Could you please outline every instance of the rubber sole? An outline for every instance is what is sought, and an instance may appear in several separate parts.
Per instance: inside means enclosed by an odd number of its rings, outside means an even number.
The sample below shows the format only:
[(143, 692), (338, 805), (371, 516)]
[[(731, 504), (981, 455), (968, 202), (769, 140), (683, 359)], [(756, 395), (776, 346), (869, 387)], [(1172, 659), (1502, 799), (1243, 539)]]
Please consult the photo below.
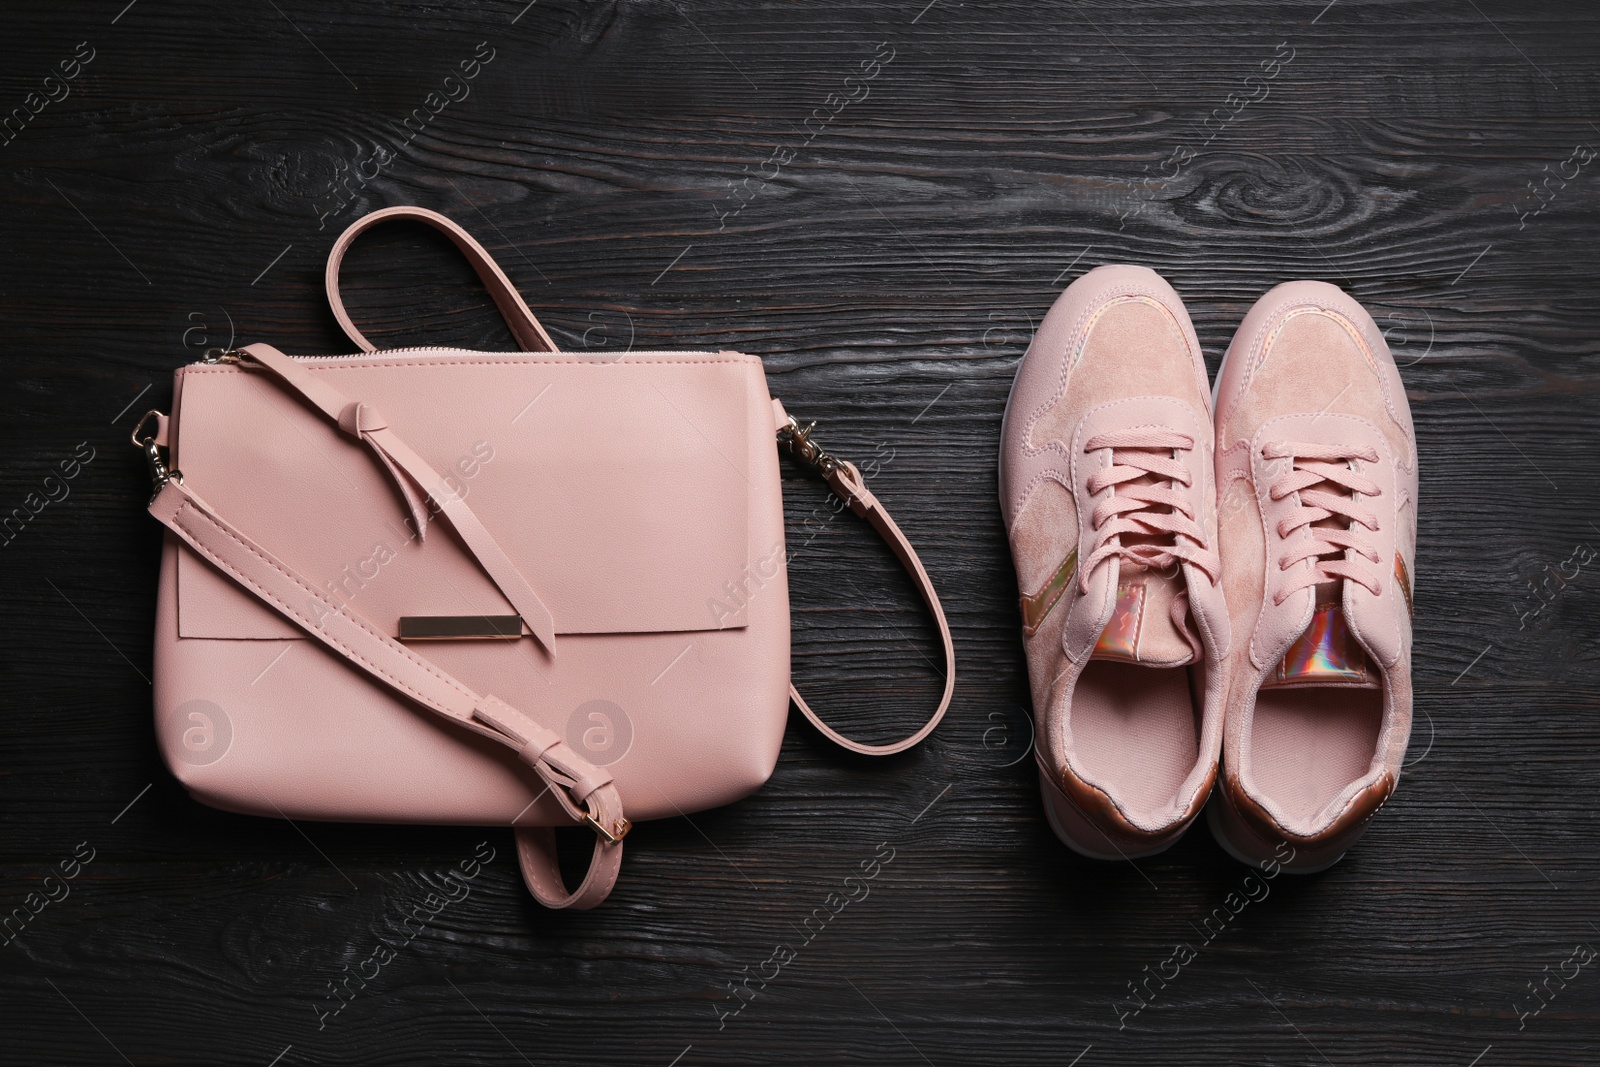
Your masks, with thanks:
[(1108, 837), (1085, 819), (1060, 789), (1041, 770), (1039, 774), (1041, 797), (1049, 825), (1060, 841), (1074, 852), (1087, 858), (1104, 861), (1125, 861), (1145, 858), (1165, 852), (1182, 837), (1189, 824), (1184, 824), (1150, 848), (1134, 852), (1123, 851), (1101, 852), (1083, 842), (1092, 839), (1099, 848), (1109, 845), (1115, 850), (1116, 846)]
[[(1237, 861), (1250, 867), (1260, 869), (1270, 861), (1278, 861), (1282, 872), (1294, 874), (1316, 874), (1331, 868), (1344, 858), (1345, 852), (1340, 853), (1331, 859), (1310, 865), (1294, 866), (1279, 860), (1275, 852), (1269, 852), (1252, 859), (1248, 849), (1242, 848), (1230, 833), (1229, 823), (1234, 817), (1225, 810), (1226, 802), (1215, 793), (1206, 806), (1206, 822), (1214, 839), (1221, 848)], [(1255, 843), (1253, 837), (1245, 836), (1245, 840)]]

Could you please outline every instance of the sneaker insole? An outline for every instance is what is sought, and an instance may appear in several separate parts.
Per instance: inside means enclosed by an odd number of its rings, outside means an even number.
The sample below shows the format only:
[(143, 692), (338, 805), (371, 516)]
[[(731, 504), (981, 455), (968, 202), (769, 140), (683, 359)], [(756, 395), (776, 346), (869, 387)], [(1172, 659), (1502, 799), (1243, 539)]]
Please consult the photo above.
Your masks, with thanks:
[(1287, 825), (1311, 827), (1313, 818), (1344, 788), (1368, 773), (1374, 756), (1382, 717), (1382, 693), (1375, 689), (1331, 687), (1310, 687), (1286, 689), (1265, 689), (1258, 693), (1247, 757), (1251, 778), (1259, 794), (1271, 799), (1289, 821)]
[(1119, 662), (1091, 661), (1082, 673), (1073, 696), (1070, 724), (1077, 765), (1084, 777), (1105, 789), (1131, 815), (1161, 813), (1172, 807), (1179, 788), (1193, 770), (1198, 756), (1197, 720), (1187, 667), (1157, 668)]

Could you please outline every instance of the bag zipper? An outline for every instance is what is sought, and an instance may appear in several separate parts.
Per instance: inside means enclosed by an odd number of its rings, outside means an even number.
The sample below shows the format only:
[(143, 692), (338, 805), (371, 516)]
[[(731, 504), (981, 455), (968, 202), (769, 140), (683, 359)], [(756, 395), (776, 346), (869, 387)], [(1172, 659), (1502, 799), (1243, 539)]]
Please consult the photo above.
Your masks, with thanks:
[[(428, 354), (455, 357), (526, 357), (532, 363), (548, 357), (584, 355), (580, 352), (499, 352), (459, 349), (441, 346), (413, 346), (346, 355), (290, 355), (291, 360), (311, 362), (354, 362), (383, 359), (395, 356)], [(198, 365), (229, 365), (241, 363), (249, 355), (240, 349), (213, 348), (207, 350)], [(744, 355), (728, 350), (642, 350), (636, 353), (623, 354), (683, 356), (720, 355)], [(604, 360), (595, 356), (595, 362), (613, 362), (617, 360)]]

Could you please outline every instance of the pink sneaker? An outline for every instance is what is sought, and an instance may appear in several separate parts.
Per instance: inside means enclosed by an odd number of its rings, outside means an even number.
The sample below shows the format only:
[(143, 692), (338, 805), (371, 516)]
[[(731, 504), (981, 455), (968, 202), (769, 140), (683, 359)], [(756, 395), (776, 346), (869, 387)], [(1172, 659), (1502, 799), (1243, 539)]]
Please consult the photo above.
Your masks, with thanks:
[(1337, 861), (1392, 792), (1400, 773), (1411, 724), (1411, 603), (1418, 482), (1415, 438), (1402, 383), (1381, 333), (1362, 307), (1333, 285), (1301, 280), (1276, 287), (1254, 305), (1232, 341), (1217, 380), (1216, 461), (1223, 568), (1235, 642), (1226, 662), (1228, 683), (1222, 781), (1208, 819), (1220, 843), (1237, 858), (1256, 865), (1272, 857), (1290, 870), (1317, 871)]
[(1017, 372), (1005, 415), (1000, 460), (1000, 500), (1018, 575), (1025, 643), (1035, 710), (1037, 759), (1047, 815), (1056, 833), (1071, 849), (1096, 859), (1134, 858), (1161, 851), (1176, 840), (1199, 812), (1214, 782), (1222, 728), (1222, 664), (1230, 632), (1216, 543), (1210, 398), (1198, 342), (1180, 299), (1158, 275), (1142, 267), (1106, 266), (1091, 271), (1067, 288), (1044, 319)]

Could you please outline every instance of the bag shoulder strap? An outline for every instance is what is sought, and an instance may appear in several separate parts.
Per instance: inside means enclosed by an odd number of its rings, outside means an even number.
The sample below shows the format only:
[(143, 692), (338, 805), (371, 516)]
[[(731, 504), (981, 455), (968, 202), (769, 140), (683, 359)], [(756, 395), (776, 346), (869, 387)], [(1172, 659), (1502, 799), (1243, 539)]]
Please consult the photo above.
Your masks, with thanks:
[(528, 807), (549, 793), (572, 820), (595, 831), (595, 849), (585, 878), (576, 889), (566, 889), (557, 860), (554, 831), (551, 827), (516, 827), (519, 861), (528, 888), (546, 907), (592, 909), (611, 892), (620, 868), (623, 839), (631, 827), (611, 775), (580, 757), (559, 735), (493, 695), (484, 696), (376, 628), (223, 519), (174, 472), (163, 472), (148, 511), (205, 559), (348, 662), (441, 717), (509, 747), (544, 780), (545, 788)]
[(939, 724), (951, 704), (955, 682), (955, 660), (952, 635), (933, 584), (912, 545), (879, 500), (867, 488), (859, 469), (852, 463), (826, 453), (809, 437), (816, 423), (802, 425), (787, 413), (776, 397), (772, 401), (780, 446), (787, 448), (801, 464), (821, 476), (857, 516), (864, 518), (890, 547), (913, 580), (939, 630), (944, 655), (945, 679), (944, 691), (933, 714), (916, 732), (896, 742), (874, 745), (851, 740), (823, 721), (791, 683), (790, 698), (803, 715), (828, 739), (850, 751), (866, 755), (884, 756), (906, 751), (926, 738)]
[[(791, 684), (789, 693), (794, 704), (823, 735), (842, 747), (859, 754), (882, 756), (903, 752), (926, 738), (940, 723), (953, 697), (955, 667), (952, 637), (934, 587), (911, 544), (875, 496), (867, 489), (858, 467), (824, 452), (807, 438), (812, 426), (803, 426), (788, 416), (778, 399), (772, 399), (780, 445), (787, 446), (800, 461), (822, 477), (858, 516), (865, 518), (892, 549), (914, 581), (940, 632), (945, 664), (945, 688), (935, 712), (917, 732), (895, 743), (872, 745), (853, 741), (825, 723)], [(344, 254), (359, 235), (382, 222), (393, 219), (408, 219), (424, 223), (445, 234), (464, 254), (495, 301), (524, 351), (559, 351), (519, 293), (489, 253), (467, 231), (442, 214), (412, 205), (401, 205), (372, 212), (353, 222), (335, 241), (325, 269), (326, 295), (338, 323), (363, 352), (377, 350), (352, 322), (341, 299), (339, 277)], [(546, 613), (523, 614), (532, 629), (534, 618), (548, 617)], [(272, 366), (288, 384), (295, 385), (284, 372)], [(489, 571), (489, 561), (480, 556), (480, 562)], [(524, 596), (535, 599), (530, 589)]]
[[(560, 872), (552, 827), (515, 827), (520, 868), (532, 894), (549, 908), (592, 908), (611, 892), (620, 868), (623, 838), (631, 828), (611, 775), (580, 758), (556, 733), (492, 695), (481, 695), (353, 613), (231, 525), (183, 483), (181, 473), (165, 465), (165, 418), (150, 412), (134, 431), (134, 443), (145, 452), (156, 487), (148, 510), (178, 538), (306, 632), (357, 667), (439, 715), (515, 750), (547, 785), (530, 806), (549, 792), (574, 823), (589, 827), (596, 835), (593, 857), (581, 885), (569, 891)], [(428, 515), (423, 500), (445, 515), (474, 556), (552, 654), (555, 630), (549, 612), (475, 516), (450, 494), (436, 472), (392, 431), (374, 407), (350, 400), (271, 346), (255, 345), (222, 357), (249, 358), (369, 447), (388, 470), (414, 514), (420, 537)], [(934, 713), (912, 736), (886, 745), (853, 742), (825, 723), (791, 684), (789, 696), (805, 717), (827, 737), (846, 749), (871, 756), (903, 752), (927, 737), (946, 714), (954, 689), (954, 652), (950, 629), (931, 581), (909, 541), (866, 485), (856, 465), (829, 455), (808, 438), (814, 424), (801, 426), (773, 399), (778, 442), (816, 473), (883, 537), (909, 572), (940, 630), (946, 669), (945, 689)], [(342, 328), (364, 352), (377, 350), (350, 321), (339, 293), (339, 270), (345, 250), (360, 233), (389, 218), (411, 218), (443, 231), (468, 257), (525, 351), (558, 351), (502, 270), (472, 237), (443, 215), (408, 205), (374, 212), (353, 223), (334, 244), (325, 277), (330, 305)], [(140, 436), (153, 414), (157, 430)]]

